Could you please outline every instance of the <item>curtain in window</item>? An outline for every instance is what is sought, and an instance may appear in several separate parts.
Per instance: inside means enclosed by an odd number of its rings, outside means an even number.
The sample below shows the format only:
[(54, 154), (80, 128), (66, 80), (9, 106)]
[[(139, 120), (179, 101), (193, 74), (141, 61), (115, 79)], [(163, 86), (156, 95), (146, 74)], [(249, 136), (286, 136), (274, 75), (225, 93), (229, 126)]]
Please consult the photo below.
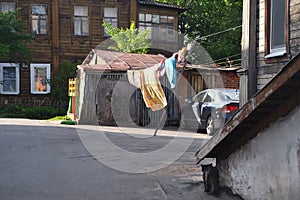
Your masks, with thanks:
[(47, 10), (46, 5), (32, 5), (32, 33), (35, 34), (46, 34), (47, 32)]
[(47, 73), (46, 68), (40, 68), (36, 67), (35, 69), (34, 67), (34, 91), (39, 92), (46, 92), (47, 90)]
[(15, 7), (16, 7), (15, 3), (4, 2), (0, 2), (0, 11), (2, 12), (11, 11), (15, 11)]
[(77, 35), (88, 35), (89, 33), (89, 26), (88, 11), (88, 7), (86, 6), (74, 6), (74, 34)]
[(3, 91), (6, 92), (16, 92), (16, 77), (17, 79), (16, 74), (16, 67), (3, 67)]
[(104, 8), (104, 17), (107, 18), (116, 18), (117, 16), (117, 8)]

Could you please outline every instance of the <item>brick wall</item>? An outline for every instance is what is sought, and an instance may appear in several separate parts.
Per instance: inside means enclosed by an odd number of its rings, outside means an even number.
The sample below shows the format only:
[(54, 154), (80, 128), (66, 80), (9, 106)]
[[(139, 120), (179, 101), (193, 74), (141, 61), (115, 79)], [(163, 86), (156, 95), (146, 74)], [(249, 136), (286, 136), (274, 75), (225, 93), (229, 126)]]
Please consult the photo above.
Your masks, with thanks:
[(216, 88), (224, 86), (226, 88), (240, 89), (239, 88), (239, 78), (235, 71), (231, 72), (233, 71), (228, 72), (220, 71), (220, 75), (217, 82), (216, 83)]
[(178, 88), (178, 95), (177, 93), (178, 97), (179, 104), (181, 107), (184, 103), (186, 98), (187, 100), (188, 96), (188, 87), (189, 89), (187, 82), (188, 84), (187, 72), (184, 72), (181, 77), (180, 75), (177, 82)]
[[(213, 75), (212, 74), (206, 75), (203, 72), (202, 76), (206, 76), (208, 77), (203, 77), (204, 81), (205, 81), (204, 86), (203, 86), (205, 90), (206, 87), (213, 88), (226, 88), (239, 89), (239, 77), (236, 73), (236, 71), (219, 71), (219, 72)], [(188, 73), (191, 73), (186, 71), (181, 75), (183, 76), (179, 76), (177, 83), (178, 87), (178, 96), (179, 104), (183, 106), (185, 99), (190, 98), (189, 94), (194, 95), (192, 91), (190, 91), (193, 84), (188, 82)], [(196, 85), (193, 86), (193, 90), (195, 90)], [(210, 82), (214, 81), (214, 83)], [(196, 76), (198, 75), (193, 74)], [(201, 76), (200, 73), (199, 76)]]

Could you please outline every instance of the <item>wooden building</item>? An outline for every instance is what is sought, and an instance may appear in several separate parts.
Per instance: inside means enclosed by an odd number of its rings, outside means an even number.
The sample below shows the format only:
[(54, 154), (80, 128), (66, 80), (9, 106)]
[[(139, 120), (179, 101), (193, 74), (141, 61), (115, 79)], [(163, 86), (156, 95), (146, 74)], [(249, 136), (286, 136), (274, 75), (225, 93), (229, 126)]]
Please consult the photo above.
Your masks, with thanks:
[(219, 182), (221, 186), (227, 187), (244, 199), (297, 199), (299, 195), (300, 165), (299, 111), (300, 101), (300, 51), (299, 46), (300, 26), (299, 22), (300, 4), (298, 0), (262, 0), (258, 1), (244, 0), (242, 48), (242, 68), (240, 72), (240, 99), (242, 107), (224, 127), (224, 128), (197, 151), (197, 161), (206, 165), (215, 158), (216, 168), (219, 172)]
[[(140, 90), (129, 83), (127, 75), (127, 70), (142, 70), (157, 65), (167, 57), (160, 55), (127, 53), (99, 50), (92, 50), (83, 63), (78, 66), (79, 84), (78, 113), (78, 124), (93, 124), (108, 125), (129, 126), (133, 127), (137, 125), (141, 126), (155, 127), (160, 119), (161, 111), (151, 111), (145, 104)], [(180, 118), (180, 112), (179, 103), (177, 99), (181, 97), (186, 94), (186, 90), (178, 92), (178, 87), (172, 90), (167, 89), (168, 85), (165, 77), (160, 79), (168, 102), (167, 108), (168, 116), (166, 125), (177, 125)], [(187, 87), (187, 82), (184, 86)]]
[(243, 18), (242, 53), (242, 69), (240, 72), (241, 78), (241, 82), (240, 86), (241, 90), (241, 105), (247, 102), (257, 91), (261, 89), (294, 57), (299, 53), (300, 36), (299, 25), (300, 3), (296, 0), (284, 0), (280, 1), (270, 0), (263, 0), (255, 1), (245, 0), (243, 6)]
[(55, 87), (55, 85), (50, 85), (51, 79), (63, 61), (69, 61), (74, 64), (81, 63), (89, 52), (92, 49), (98, 46), (109, 37), (102, 26), (103, 21), (111, 22), (115, 27), (129, 27), (131, 21), (135, 21), (136, 25), (139, 29), (150, 29), (153, 48), (157, 52), (173, 52), (178, 49), (177, 35), (178, 25), (178, 16), (184, 9), (176, 6), (159, 3), (147, 0), (87, 0), (36, 0), (32, 1), (14, 0), (5, 0), (0, 2), (0, 12), (11, 11), (20, 9), (19, 17), (25, 21), (25, 25), (27, 32), (32, 34), (34, 38), (30, 44), (30, 47), (34, 52), (32, 63), (28, 63), (20, 66), (18, 63), (9, 63), (4, 60), (0, 61), (0, 97), (0, 103), (15, 104), (46, 105), (51, 104), (51, 100), (56, 100), (51, 95), (51, 87)]
[[(85, 124), (115, 125), (124, 126), (144, 126), (155, 127), (160, 119), (162, 112), (158, 111), (152, 112), (144, 103), (141, 91), (128, 82), (127, 74), (127, 70), (145, 69), (158, 64), (167, 57), (157, 54), (141, 54), (127, 53), (99, 50), (92, 50), (81, 65), (78, 65), (79, 91), (78, 106), (78, 124)], [(239, 67), (217, 68), (205, 67), (197, 65), (186, 65), (183, 71), (183, 65), (177, 65), (178, 73), (176, 87), (171, 90), (166, 77), (160, 79), (167, 101), (167, 117), (165, 125), (179, 125), (180, 122), (181, 108), (184, 104), (186, 99), (207, 88), (234, 88), (238, 89), (239, 83), (239, 78), (236, 73)]]

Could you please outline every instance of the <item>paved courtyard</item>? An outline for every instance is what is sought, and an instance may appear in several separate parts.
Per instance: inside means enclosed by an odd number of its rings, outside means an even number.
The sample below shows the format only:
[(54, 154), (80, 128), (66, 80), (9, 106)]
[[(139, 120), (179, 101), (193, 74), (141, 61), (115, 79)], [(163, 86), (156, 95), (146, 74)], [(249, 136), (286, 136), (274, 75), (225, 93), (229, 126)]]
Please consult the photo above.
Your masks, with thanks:
[[(100, 127), (101, 133), (111, 141), (110, 145), (101, 141), (96, 141), (99, 127), (82, 125), (70, 126), (47, 121), (20, 119), (0, 119), (0, 198), (7, 200), (48, 200), (52, 199), (69, 200), (111, 200), (124, 199), (137, 200), (168, 199), (172, 200), (181, 199), (238, 199), (223, 192), (218, 198), (203, 192), (203, 186), (200, 168), (195, 163), (194, 153), (200, 146), (209, 139), (208, 135), (179, 130), (171, 126), (159, 131), (156, 137), (151, 136), (155, 130), (138, 128)], [(180, 150), (187, 142), (191, 142), (186, 151), (181, 153), (176, 161), (172, 155), (180, 152), (167, 147), (176, 137), (176, 145)], [(151, 153), (166, 149), (163, 157), (152, 158)], [(130, 153), (126, 154), (115, 152), (109, 148), (112, 146)], [(145, 155), (136, 161), (134, 156), (130, 160), (128, 155)], [(142, 170), (134, 174), (135, 169)]]

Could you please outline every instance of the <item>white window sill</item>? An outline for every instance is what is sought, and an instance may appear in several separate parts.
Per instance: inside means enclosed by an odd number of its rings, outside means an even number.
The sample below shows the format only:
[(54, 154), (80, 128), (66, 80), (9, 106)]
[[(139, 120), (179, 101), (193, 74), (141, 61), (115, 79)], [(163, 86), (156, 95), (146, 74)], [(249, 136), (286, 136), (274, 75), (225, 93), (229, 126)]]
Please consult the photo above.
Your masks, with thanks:
[(0, 94), (7, 95), (19, 95), (19, 92), (0, 92)]
[(286, 54), (286, 50), (282, 50), (284, 51), (277, 51), (273, 53), (271, 53), (264, 57), (267, 59), (270, 58), (278, 57), (282, 56)]
[(33, 92), (32, 90), (31, 94), (39, 95), (40, 94), (50, 94), (50, 92)]

